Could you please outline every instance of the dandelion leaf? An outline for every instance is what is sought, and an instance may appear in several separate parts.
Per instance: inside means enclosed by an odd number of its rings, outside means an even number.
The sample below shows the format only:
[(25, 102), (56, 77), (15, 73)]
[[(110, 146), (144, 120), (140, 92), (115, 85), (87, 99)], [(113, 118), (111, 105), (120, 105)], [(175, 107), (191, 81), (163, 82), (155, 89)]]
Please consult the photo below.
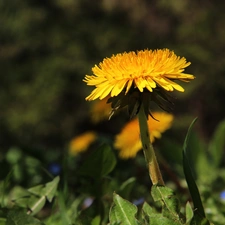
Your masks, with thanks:
[(111, 146), (104, 144), (106, 145), (103, 145), (99, 148), (91, 153), (90, 156), (89, 156), (81, 167), (79, 172), (82, 176), (83, 175), (89, 176), (95, 179), (97, 178), (99, 179), (105, 176), (111, 172), (114, 168), (116, 164), (116, 160), (115, 156), (110, 147)]
[(165, 217), (171, 219), (175, 221), (179, 221), (180, 219), (180, 206), (178, 198), (175, 195), (172, 189), (169, 188), (164, 186), (157, 185), (153, 185), (151, 191), (152, 196), (155, 202), (156, 201), (160, 201), (162, 205), (162, 213), (163, 217)]
[(191, 221), (194, 215), (192, 208), (189, 202), (188, 201), (185, 208), (186, 218), (186, 225), (191, 225)]
[(40, 197), (43, 196), (45, 196), (48, 201), (51, 202), (53, 198), (55, 195), (59, 181), (59, 176), (55, 177), (52, 181), (47, 183), (43, 185), (39, 185), (35, 187), (28, 189), (29, 192)]
[(113, 204), (110, 210), (109, 218), (110, 222), (110, 224), (127, 225), (138, 225), (141, 224), (137, 221), (136, 217), (137, 211), (137, 207), (128, 201), (122, 198), (118, 195), (114, 193), (113, 198)]
[(57, 177), (53, 179), (54, 180), (43, 185), (39, 185), (31, 188), (27, 190), (23, 196), (13, 201), (19, 206), (24, 207), (30, 210), (32, 215), (36, 214), (38, 212), (42, 209), (46, 202), (47, 199), (50, 203), (51, 202), (56, 193), (57, 188), (59, 180), (59, 177)]
[(24, 210), (20, 209), (13, 209), (9, 211), (7, 215), (6, 225), (44, 225), (44, 223), (43, 223), (37, 219), (33, 217), (32, 216), (27, 214)]
[(155, 225), (179, 225), (183, 224), (181, 222), (167, 217), (162, 214), (161, 214), (157, 212), (151, 207), (146, 203), (144, 203), (142, 210), (142, 216), (144, 220), (144, 224)]

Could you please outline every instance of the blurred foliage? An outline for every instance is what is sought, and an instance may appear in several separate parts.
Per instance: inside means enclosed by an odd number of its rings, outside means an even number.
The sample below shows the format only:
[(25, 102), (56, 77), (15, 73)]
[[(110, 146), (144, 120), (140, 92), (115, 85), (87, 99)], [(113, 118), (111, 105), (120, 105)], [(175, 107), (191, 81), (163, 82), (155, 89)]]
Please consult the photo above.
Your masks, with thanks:
[(198, 78), (191, 85), (187, 85), (185, 95), (177, 94), (177, 98), (174, 112), (179, 116), (182, 114), (199, 116), (201, 132), (207, 139), (219, 121), (224, 118), (223, 98), (225, 89), (224, 68), (225, 59), (224, 52), (224, 42), (225, 34), (224, 30), (225, 18), (223, 11), (225, 3), (221, 1), (169, 1), (161, 0), (157, 1), (137, 0), (128, 1), (108, 0), (95, 1), (79, 0), (49, 0), (43, 1), (37, 0), (27, 1), (10, 0), (0, 2), (0, 18), (2, 22), (0, 28), (0, 65), (1, 69), (0, 86), (0, 101), (2, 106), (0, 113), (0, 140), (1, 146), (20, 145), (61, 148), (75, 134), (89, 126), (87, 111), (89, 106), (84, 99), (90, 89), (83, 84), (82, 80), (85, 74), (91, 74), (91, 67), (105, 57), (120, 52), (147, 48), (151, 49), (167, 47), (174, 50), (179, 55), (184, 55), (193, 65), (187, 70)]
[[(213, 137), (210, 144), (203, 142), (202, 146), (210, 146), (210, 149), (200, 149), (199, 144), (200, 138), (196, 139), (196, 133), (190, 131), (184, 145), (184, 167), (186, 182), (183, 173), (177, 166), (182, 164), (179, 160), (174, 160), (172, 155), (165, 160), (173, 166), (167, 168), (162, 160), (160, 160), (164, 175), (167, 175), (167, 186), (151, 186), (151, 196), (149, 192), (150, 183), (143, 156), (139, 154), (135, 159), (122, 161), (116, 157), (110, 145), (103, 145), (89, 149), (92, 150), (85, 155), (70, 156), (65, 155), (60, 162), (48, 165), (49, 159), (51, 155), (50, 151), (34, 159), (20, 149), (10, 149), (5, 157), (5, 163), (1, 163), (1, 168), (9, 174), (1, 175), (0, 190), (1, 195), (0, 202), (0, 224), (9, 225), (21, 221), (33, 224), (89, 224), (104, 225), (108, 223), (117, 225), (122, 220), (124, 224), (161, 224), (209, 224), (206, 218), (216, 225), (224, 225), (225, 217), (225, 200), (223, 195), (225, 182), (225, 168), (220, 166), (224, 155), (224, 137), (224, 121), (222, 121), (214, 133), (219, 136), (216, 143)], [(200, 194), (196, 188), (194, 178), (189, 176), (194, 172)], [(213, 153), (208, 150), (219, 145), (221, 148), (215, 148)], [(162, 155), (160, 159), (166, 158)], [(179, 146), (181, 152), (182, 146)]]

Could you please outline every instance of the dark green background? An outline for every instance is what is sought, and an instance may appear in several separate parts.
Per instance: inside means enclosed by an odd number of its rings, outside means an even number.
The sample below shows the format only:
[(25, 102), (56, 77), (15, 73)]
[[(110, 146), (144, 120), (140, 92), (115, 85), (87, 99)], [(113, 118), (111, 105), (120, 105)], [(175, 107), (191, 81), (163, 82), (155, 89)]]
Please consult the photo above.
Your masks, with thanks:
[(0, 5), (0, 143), (1, 148), (6, 150), (12, 146), (25, 146), (46, 148), (63, 148), (72, 137), (90, 128), (88, 110), (91, 104), (84, 100), (91, 90), (82, 80), (86, 74), (91, 74), (91, 68), (105, 57), (125, 51), (146, 49), (167, 48), (174, 50), (177, 55), (184, 56), (192, 63), (185, 72), (196, 75), (195, 80), (188, 84), (184, 84), (185, 93), (173, 93), (176, 97), (174, 109), (175, 119), (175, 127), (186, 129), (191, 120), (195, 117), (199, 117), (197, 128), (205, 138), (209, 138), (217, 124), (224, 118), (225, 112), (224, 102), (225, 94), (225, 28), (225, 2), (217, 0), (210, 1), (174, 0), (157, 0), (153, 1), (143, 0), (104, 0), (100, 1), (82, 0), (1, 0)]

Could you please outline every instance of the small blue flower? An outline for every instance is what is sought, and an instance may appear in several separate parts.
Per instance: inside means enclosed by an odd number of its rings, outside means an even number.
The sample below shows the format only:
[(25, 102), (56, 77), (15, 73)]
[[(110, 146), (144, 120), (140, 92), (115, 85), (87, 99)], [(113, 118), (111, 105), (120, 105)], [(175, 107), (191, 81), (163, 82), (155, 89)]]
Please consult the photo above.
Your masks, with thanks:
[(59, 175), (61, 171), (61, 165), (57, 163), (51, 163), (50, 165), (49, 163), (48, 169), (51, 174), (57, 176), (55, 175)]
[(143, 204), (145, 200), (143, 197), (141, 198), (140, 198), (136, 200), (133, 201), (133, 204), (137, 206)]
[(221, 200), (225, 200), (225, 190), (223, 190), (220, 194), (220, 196)]
[(83, 203), (83, 207), (86, 208), (90, 207), (92, 204), (94, 200), (93, 198), (89, 197), (85, 199)]

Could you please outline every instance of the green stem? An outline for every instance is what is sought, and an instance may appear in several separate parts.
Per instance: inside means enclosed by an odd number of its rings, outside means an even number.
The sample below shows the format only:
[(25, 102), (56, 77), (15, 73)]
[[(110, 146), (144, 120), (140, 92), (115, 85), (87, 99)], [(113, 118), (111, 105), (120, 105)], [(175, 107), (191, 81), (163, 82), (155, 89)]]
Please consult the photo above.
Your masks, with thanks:
[(138, 116), (140, 131), (141, 140), (146, 162), (148, 167), (149, 173), (150, 178), (153, 184), (154, 185), (158, 184), (160, 185), (164, 185), (164, 183), (159, 167), (154, 150), (154, 149), (150, 141), (150, 136), (148, 127), (147, 120), (145, 113), (143, 104), (142, 104), (138, 113)]

